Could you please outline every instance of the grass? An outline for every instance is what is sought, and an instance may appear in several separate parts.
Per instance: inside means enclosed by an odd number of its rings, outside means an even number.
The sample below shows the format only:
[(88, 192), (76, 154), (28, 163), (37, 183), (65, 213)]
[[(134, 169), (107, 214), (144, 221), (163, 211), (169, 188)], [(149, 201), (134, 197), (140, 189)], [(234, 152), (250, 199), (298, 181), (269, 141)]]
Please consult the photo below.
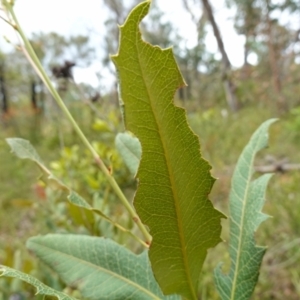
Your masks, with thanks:
[[(34, 188), (39, 173), (36, 167), (30, 162), (20, 160), (11, 155), (8, 147), (4, 141), (4, 137), (18, 136), (31, 140), (46, 163), (59, 159), (62, 141), (57, 136), (54, 124), (43, 119), (39, 121), (40, 126), (39, 130), (32, 124), (34, 116), (29, 116), (12, 120), (9, 125), (1, 131), (0, 136), (0, 243), (0, 260), (13, 264), (13, 250), (6, 248), (7, 244), (20, 245), (30, 236), (49, 230), (40, 216), (36, 215), (38, 210), (34, 209), (34, 205), (42, 201)], [(264, 212), (274, 217), (261, 225), (256, 235), (258, 245), (267, 245), (268, 249), (264, 259), (258, 284), (252, 299), (300, 299), (300, 276), (296, 262), (300, 260), (299, 222), (300, 218), (300, 190), (299, 186), (300, 176), (300, 171), (293, 171), (274, 175), (267, 192), (267, 199)], [(200, 137), (203, 155), (213, 167), (212, 174), (218, 179), (213, 188), (210, 198), (219, 209), (227, 214), (230, 180), (235, 164), (242, 150), (257, 127), (264, 121), (274, 116), (270, 110), (249, 107), (243, 109), (236, 115), (231, 115), (217, 108), (202, 112), (200, 109), (189, 113), (189, 121), (192, 128)], [(293, 129), (294, 119), (293, 114), (287, 114), (271, 127), (269, 148), (263, 151), (257, 159), (257, 164), (266, 164), (265, 155), (272, 155), (277, 158), (287, 157), (291, 162), (298, 163), (300, 159), (300, 140), (297, 132), (298, 128)], [(204, 267), (201, 284), (201, 299), (219, 299), (213, 284), (212, 271), (218, 262), (224, 261), (227, 268), (229, 264), (227, 245), (225, 241), (210, 252)], [(88, 109), (77, 104), (77, 115), (81, 117), (79, 121), (84, 130), (92, 140), (99, 139), (101, 135), (91, 130), (92, 117)], [(63, 123), (64, 127), (64, 145), (81, 144), (67, 124)], [(224, 220), (223, 237), (226, 242), (228, 236), (228, 221)], [(101, 114), (108, 115), (107, 110), (114, 110), (110, 106), (100, 108)], [(31, 261), (28, 255), (24, 254), (29, 264), (28, 269), (33, 268), (37, 265)], [(119, 111), (115, 110), (116, 119), (119, 120)], [(76, 167), (76, 172), (84, 172)]]

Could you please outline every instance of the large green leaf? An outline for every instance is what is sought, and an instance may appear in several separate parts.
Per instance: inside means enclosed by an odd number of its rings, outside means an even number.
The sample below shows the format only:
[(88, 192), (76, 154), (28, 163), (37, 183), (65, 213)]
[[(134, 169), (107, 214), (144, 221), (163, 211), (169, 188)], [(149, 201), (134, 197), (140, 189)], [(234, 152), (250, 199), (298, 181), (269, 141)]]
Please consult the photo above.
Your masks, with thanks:
[(5, 266), (0, 265), (0, 276), (3, 276), (16, 278), (28, 283), (33, 286), (37, 289), (36, 294), (37, 295), (55, 296), (58, 300), (77, 300), (73, 297), (71, 297), (61, 292), (55, 290), (47, 286), (35, 278), (29, 275), (16, 270)]
[(34, 237), (28, 240), (27, 247), (32, 251), (43, 261), (56, 271), (67, 284), (80, 290), (83, 296), (91, 300), (98, 300), (102, 299), (113, 300), (118, 300), (129, 299), (133, 300), (154, 299), (161, 299), (178, 300), (179, 296), (164, 296), (155, 280), (149, 263), (148, 256), (146, 251), (139, 255), (134, 254), (125, 248), (108, 239), (76, 235), (51, 235)]
[(265, 247), (257, 246), (255, 244), (254, 234), (261, 222), (269, 217), (261, 212), (264, 202), (264, 196), (267, 185), (271, 175), (269, 174), (264, 175), (254, 181), (251, 181), (253, 173), (253, 164), (256, 153), (263, 148), (267, 146), (268, 138), (268, 127), (276, 120), (272, 119), (262, 124), (254, 134), (248, 144), (243, 151), (239, 159), (233, 175), (230, 196), (230, 235), (229, 250), (231, 261), (231, 267), (228, 275), (223, 275), (219, 265), (215, 270), (215, 280), (218, 291), (223, 300), (227, 299), (244, 300), (249, 299), (252, 294), (258, 279), (260, 265), (266, 249)]
[(117, 69), (120, 80), (120, 96), (124, 111), (126, 129), (132, 132), (140, 140), (142, 147), (142, 157), (137, 175), (139, 185), (134, 201), (134, 205), (143, 223), (147, 225), (153, 238), (149, 253), (152, 266), (155, 276), (165, 294), (178, 293), (189, 299), (196, 299), (199, 276), (207, 253), (207, 249), (216, 246), (220, 241), (220, 233), (221, 229), (220, 220), (224, 215), (214, 209), (212, 203), (208, 199), (214, 180), (211, 176), (209, 164), (201, 157), (199, 139), (191, 130), (187, 123), (185, 111), (173, 104), (173, 99), (176, 89), (185, 85), (184, 81), (177, 66), (171, 49), (162, 50), (143, 41), (139, 29), (139, 24), (149, 11), (150, 1), (146, 1), (137, 6), (131, 13), (121, 28), (119, 53), (112, 57)]

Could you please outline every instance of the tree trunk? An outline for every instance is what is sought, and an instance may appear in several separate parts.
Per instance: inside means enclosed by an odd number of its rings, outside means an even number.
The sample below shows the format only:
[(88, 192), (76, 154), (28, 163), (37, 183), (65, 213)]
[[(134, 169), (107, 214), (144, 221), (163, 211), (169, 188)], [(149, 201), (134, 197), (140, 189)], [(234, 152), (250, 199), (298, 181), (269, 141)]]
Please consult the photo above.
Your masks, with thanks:
[(248, 39), (249, 39), (247, 35), (246, 36), (246, 40), (244, 46), (244, 61), (243, 65), (244, 67), (249, 65), (248, 60), (249, 50), (250, 50), (249, 48), (249, 44)]
[(250, 65), (248, 61), (249, 51), (250, 53), (249, 39), (249, 35), (247, 32), (245, 35), (246, 42), (245, 40), (244, 49), (244, 60), (241, 72), (241, 78), (242, 80), (246, 80), (249, 79), (250, 67)]
[(33, 79), (31, 83), (31, 101), (32, 107), (34, 111), (37, 111), (38, 108), (37, 101), (36, 87), (36, 83), (34, 79)]
[(273, 42), (272, 25), (272, 21), (270, 17), (269, 1), (267, 1), (267, 6), (268, 6), (266, 18), (266, 26), (268, 38), (269, 60), (271, 70), (274, 89), (277, 97), (277, 108), (279, 112), (285, 111), (286, 109), (286, 102), (282, 92), (282, 87), (279, 68), (278, 64), (278, 60), (279, 58), (276, 52), (275, 46)]
[(40, 78), (39, 84), (40, 88), (39, 101), (40, 105), (40, 109), (41, 113), (44, 113), (45, 111), (45, 90), (44, 86), (45, 87), (43, 82)]
[(182, 88), (181, 87), (178, 91), (178, 95), (180, 100), (183, 101), (185, 100), (184, 93), (184, 89)]
[(0, 89), (2, 101), (2, 110), (4, 114), (7, 114), (9, 110), (9, 107), (7, 93), (5, 83), (5, 78), (4, 74), (5, 72), (4, 61), (0, 62)]
[(228, 56), (225, 50), (224, 44), (218, 26), (215, 21), (211, 5), (210, 6), (209, 0), (201, 0), (206, 13), (213, 30), (218, 46), (220, 53), (221, 51), (223, 67), (222, 73), (223, 72), (222, 76), (224, 84), (226, 94), (227, 102), (230, 108), (235, 113), (238, 109), (238, 104), (236, 95), (235, 90), (236, 92), (236, 88), (231, 78), (231, 64), (229, 60)]

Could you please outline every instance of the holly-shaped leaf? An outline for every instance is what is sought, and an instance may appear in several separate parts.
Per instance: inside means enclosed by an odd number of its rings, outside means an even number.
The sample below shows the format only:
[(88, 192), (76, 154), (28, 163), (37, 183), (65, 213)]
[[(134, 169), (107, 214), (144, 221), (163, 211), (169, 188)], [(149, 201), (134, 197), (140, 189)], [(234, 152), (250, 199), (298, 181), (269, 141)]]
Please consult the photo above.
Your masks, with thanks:
[(246, 300), (250, 299), (258, 279), (260, 266), (267, 247), (257, 246), (255, 243), (254, 234), (261, 222), (267, 219), (267, 215), (261, 212), (265, 200), (264, 197), (267, 185), (272, 174), (266, 174), (253, 181), (252, 178), (254, 170), (253, 165), (255, 156), (259, 150), (267, 146), (268, 138), (268, 127), (276, 120), (272, 119), (263, 123), (252, 136), (248, 144), (243, 151), (239, 159), (232, 178), (232, 185), (230, 195), (230, 233), (229, 250), (231, 261), (231, 267), (228, 274), (223, 274), (220, 265), (215, 269), (215, 280), (217, 288), (222, 300)]
[(134, 205), (143, 223), (147, 225), (153, 238), (149, 254), (154, 274), (164, 293), (169, 294), (175, 293), (180, 294), (189, 299), (197, 299), (197, 292), (199, 277), (208, 249), (217, 245), (220, 241), (220, 235), (221, 229), (220, 220), (223, 216), (219, 211), (215, 210), (208, 197), (214, 181), (210, 173), (211, 166), (201, 157), (199, 140), (187, 123), (185, 110), (174, 105), (173, 98), (177, 89), (185, 84), (174, 58), (172, 49), (163, 49), (143, 42), (139, 28), (139, 24), (148, 12), (151, 1), (146, 1), (137, 6), (130, 14), (124, 25), (120, 27), (120, 44), (118, 54), (112, 57), (118, 71), (120, 82), (120, 97), (123, 110), (126, 129), (132, 132), (140, 141), (142, 148), (142, 156), (137, 176), (139, 184), (134, 201)]

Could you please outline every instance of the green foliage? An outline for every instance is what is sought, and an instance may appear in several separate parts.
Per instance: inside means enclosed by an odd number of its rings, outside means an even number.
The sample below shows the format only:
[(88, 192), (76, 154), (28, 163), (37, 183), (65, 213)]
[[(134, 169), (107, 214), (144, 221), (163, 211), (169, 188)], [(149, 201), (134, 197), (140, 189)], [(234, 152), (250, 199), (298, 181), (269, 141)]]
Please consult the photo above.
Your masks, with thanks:
[[(175, 90), (185, 84), (174, 59), (171, 49), (161, 50), (142, 41), (138, 25), (148, 12), (150, 2), (146, 1), (135, 8), (121, 28), (120, 47), (118, 55), (113, 57), (120, 77), (120, 96), (124, 104), (124, 116), (126, 129), (134, 133), (141, 142), (143, 154), (137, 177), (139, 181), (139, 187), (135, 196), (134, 205), (142, 221), (149, 227), (153, 240), (150, 248), (149, 255), (155, 276), (163, 290), (165, 294), (178, 293), (190, 299), (196, 299), (200, 273), (208, 249), (217, 245), (220, 241), (220, 235), (221, 229), (220, 220), (223, 215), (214, 209), (211, 202), (207, 198), (214, 181), (210, 174), (210, 165), (201, 157), (199, 141), (187, 124), (184, 110), (173, 105), (172, 100)], [(133, 89), (139, 92), (132, 95)]]
[(12, 277), (15, 278), (19, 279), (28, 283), (36, 288), (36, 295), (42, 295), (53, 296), (57, 298), (59, 300), (76, 300), (76, 299), (65, 294), (61, 292), (55, 290), (45, 285), (35, 278), (29, 275), (8, 267), (0, 265), (0, 276)]
[(290, 112), (292, 116), (292, 120), (289, 121), (286, 126), (288, 127), (286, 128), (294, 134), (296, 139), (299, 140), (300, 130), (300, 107), (293, 108)]
[(116, 147), (120, 153), (126, 165), (129, 169), (132, 175), (135, 176), (137, 172), (139, 165), (141, 157), (141, 146), (139, 140), (135, 137), (131, 135), (128, 133), (118, 133), (115, 140)]
[[(79, 192), (88, 197), (93, 198), (96, 192), (105, 190), (107, 186), (107, 182), (105, 176), (99, 169), (97, 165), (91, 164), (92, 156), (89, 152), (73, 142), (71, 145), (66, 145), (61, 151), (59, 159), (53, 160), (50, 165), (51, 168), (56, 175), (61, 178), (65, 178), (67, 185), (70, 185)], [(121, 187), (126, 186), (131, 186), (133, 183), (133, 179), (129, 172), (125, 167), (124, 163), (119, 151), (118, 152), (115, 146), (115, 136), (119, 129), (116, 124), (120, 122), (116, 116), (115, 112), (113, 111), (106, 115), (107, 120), (96, 118), (92, 123), (91, 128), (93, 131), (89, 134), (93, 135), (93, 141), (92, 143), (97, 152), (106, 165), (110, 167), (116, 180)]]
[(215, 271), (215, 277), (216, 285), (222, 299), (249, 299), (252, 294), (258, 279), (259, 274), (259, 270), (266, 248), (255, 245), (254, 234), (257, 228), (268, 216), (260, 212), (264, 203), (264, 194), (270, 177), (269, 173), (251, 182), (253, 171), (253, 164), (256, 153), (263, 148), (267, 146), (268, 136), (267, 132), (268, 128), (275, 120), (269, 120), (261, 125), (259, 129), (254, 134), (249, 143), (244, 150), (239, 159), (232, 179), (232, 186), (230, 194), (230, 240), (229, 249), (231, 260), (231, 268), (228, 276), (222, 274), (219, 266)]
[[(104, 213), (100, 210), (91, 206), (87, 201), (66, 185), (54, 176), (47, 168), (42, 161), (42, 160), (32, 145), (27, 141), (23, 139), (19, 138), (9, 138), (6, 139), (12, 150), (19, 158), (24, 159), (29, 159), (37, 163), (37, 164), (44, 173), (44, 180), (53, 188), (59, 189), (67, 192), (67, 198), (70, 204), (80, 208), (83, 208), (88, 211), (97, 213), (103, 219), (122, 231), (131, 235), (134, 239), (141, 240), (134, 235), (131, 231), (125, 228), (118, 223), (114, 221)], [(94, 216), (89, 215), (90, 219)]]
[[(52, 166), (66, 182), (70, 171), (80, 176), (68, 179), (76, 184), (63, 183), (48, 169), (30, 143), (21, 139), (8, 139), (9, 144), (17, 156), (35, 161), (44, 174), (42, 178), (52, 189), (64, 192), (63, 196), (69, 199), (62, 206), (55, 203), (52, 209), (53, 213), (62, 217), (66, 212), (66, 204), (83, 214), (87, 224), (85, 230), (66, 216), (63, 225), (66, 232), (82, 232), (86, 235), (56, 234), (33, 237), (27, 241), (27, 248), (60, 275), (65, 283), (85, 298), (94, 299), (178, 299), (182, 296), (186, 299), (214, 299), (206, 288), (206, 273), (200, 275), (208, 249), (217, 245), (220, 240), (222, 214), (216, 210), (208, 199), (214, 180), (210, 173), (211, 166), (201, 157), (199, 140), (188, 126), (184, 110), (173, 105), (173, 97), (177, 88), (183, 86), (184, 82), (170, 49), (163, 50), (143, 42), (139, 30), (139, 24), (148, 11), (151, 1), (146, 1), (135, 8), (121, 29), (121, 42), (119, 55), (112, 57), (120, 74), (121, 95), (126, 128), (136, 136), (126, 133), (116, 135), (116, 130), (102, 118), (98, 118), (91, 127), (99, 133), (97, 141), (93, 145), (112, 174), (117, 178), (121, 188), (130, 190), (129, 203), (135, 187), (132, 175), (136, 175), (139, 184), (134, 203), (141, 219), (149, 228), (154, 240), (149, 249), (138, 255), (128, 250), (125, 246), (139, 253), (141, 244), (147, 247), (136, 232), (123, 227), (123, 208), (116, 214), (115, 196), (102, 173), (91, 162), (95, 157), (82, 151), (78, 146), (66, 147), (60, 160), (53, 162)], [(252, 182), (254, 155), (267, 143), (267, 130), (273, 119), (262, 125), (243, 152), (233, 177), (230, 201), (230, 254), (232, 261), (229, 275), (223, 275), (218, 267), (215, 272), (217, 287), (223, 299), (249, 299), (257, 282), (261, 261), (266, 249), (255, 245), (254, 233), (258, 226), (266, 217), (261, 211), (264, 201), (264, 194), (270, 175), (265, 175)], [(1, 267), (2, 275), (14, 277), (28, 282), (61, 299), (62, 294), (46, 287), (35, 279), (5, 267)], [(225, 152), (218, 156), (220, 161), (233, 161), (237, 150), (244, 141), (238, 129), (237, 135), (226, 140), (229, 145)], [(211, 127), (212, 139), (221, 140), (220, 136), (226, 136), (228, 124), (224, 113), (222, 121)], [(201, 121), (207, 127), (199, 126), (200, 135), (209, 134), (208, 123), (220, 117), (216, 108), (203, 115)], [(84, 186), (91, 190), (87, 201), (73, 190), (75, 185), (82, 192)], [(108, 230), (97, 230), (98, 217), (112, 225)], [(129, 234), (141, 243), (137, 246), (126, 238), (120, 239), (121, 231)], [(140, 220), (126, 216), (130, 229), (134, 221)], [(102, 201), (97, 202), (99, 193), (109, 195)], [(297, 214), (292, 217), (297, 231)], [(293, 281), (297, 281), (299, 276), (293, 273)], [(44, 206), (51, 205), (47, 188), (48, 201)], [(122, 159), (130, 171), (130, 175), (122, 163)], [(224, 255), (218, 246), (216, 252)], [(218, 197), (224, 199), (222, 191)], [(67, 288), (67, 294), (74, 295)], [(118, 243), (107, 238), (113, 237)], [(172, 293), (181, 295), (165, 296)], [(215, 266), (216, 256), (212, 259)], [(110, 207), (107, 212), (103, 207)], [(114, 211), (114, 218), (109, 214)], [(118, 151), (112, 146), (114, 142)], [(236, 126), (242, 127), (239, 121)]]
[(130, 299), (134, 300), (151, 299), (180, 299), (176, 296), (164, 297), (153, 276), (146, 252), (136, 255), (114, 242), (108, 239), (76, 235), (47, 235), (40, 237), (35, 237), (28, 240), (27, 245), (28, 249), (32, 251), (43, 261), (57, 271), (65, 282), (73, 287), (77, 287), (81, 292), (83, 296), (90, 300), (107, 299)]

